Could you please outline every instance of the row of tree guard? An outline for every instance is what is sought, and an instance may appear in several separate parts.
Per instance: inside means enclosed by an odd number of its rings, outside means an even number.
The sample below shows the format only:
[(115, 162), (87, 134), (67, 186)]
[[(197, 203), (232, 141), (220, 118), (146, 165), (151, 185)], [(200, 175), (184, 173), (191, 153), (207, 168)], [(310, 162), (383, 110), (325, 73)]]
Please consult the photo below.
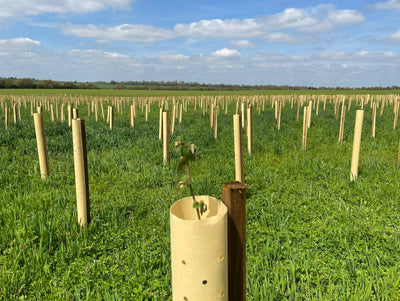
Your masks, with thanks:
[[(182, 122), (183, 114), (191, 106), (194, 112), (199, 107), (204, 115), (209, 114), (210, 126), (216, 139), (218, 132), (218, 116), (223, 109), (227, 115), (229, 104), (235, 104), (235, 113), (233, 119), (235, 143), (236, 180), (242, 183), (244, 182), (243, 162), (243, 154), (238, 151), (243, 144), (241, 130), (245, 129), (248, 153), (252, 154), (252, 121), (253, 107), (259, 113), (265, 110), (265, 105), (269, 104), (275, 109), (276, 129), (280, 130), (282, 106), (289, 105), (293, 109), (297, 103), (296, 121), (299, 121), (300, 108), (303, 108), (303, 122), (302, 149), (306, 151), (307, 141), (307, 132), (311, 125), (312, 114), (318, 115), (320, 104), (325, 111), (327, 102), (333, 104), (335, 117), (337, 121), (340, 111), (340, 125), (338, 141), (343, 142), (345, 114), (354, 104), (363, 112), (364, 108), (369, 105), (372, 110), (371, 136), (375, 138), (376, 117), (378, 108), (382, 116), (385, 107), (392, 105), (394, 114), (393, 129), (397, 127), (398, 112), (400, 99), (398, 95), (283, 95), (227, 96), (190, 96), (177, 98), (173, 97), (110, 97), (106, 98), (92, 97), (74, 97), (70, 96), (58, 97), (41, 96), (32, 98), (27, 96), (4, 96), (0, 97), (1, 107), (5, 117), (5, 128), (10, 127), (10, 108), (12, 108), (14, 123), (21, 119), (21, 106), (27, 107), (30, 102), (32, 116), (35, 106), (39, 108), (42, 115), (41, 121), (43, 125), (43, 108), (50, 113), (51, 121), (59, 120), (64, 123), (66, 112), (68, 125), (72, 126), (73, 120), (78, 118), (77, 106), (87, 103), (87, 118), (93, 113), (97, 122), (99, 111), (102, 118), (107, 120), (111, 131), (114, 126), (114, 107), (120, 115), (128, 104), (129, 106), (130, 126), (134, 128), (134, 123), (137, 113), (137, 106), (144, 113), (146, 122), (152, 106), (157, 105), (160, 111), (159, 126), (159, 139), (163, 141), (163, 162), (169, 162), (169, 134), (174, 133), (176, 120)], [(357, 111), (354, 140), (354, 145), (351, 174), (350, 179), (354, 180), (357, 176), (358, 159), (360, 139), (358, 133), (362, 128), (363, 114)], [(107, 113), (105, 117), (104, 110), (107, 104)], [(35, 125), (39, 123), (39, 119), (35, 120)], [(41, 148), (44, 142), (40, 142)]]

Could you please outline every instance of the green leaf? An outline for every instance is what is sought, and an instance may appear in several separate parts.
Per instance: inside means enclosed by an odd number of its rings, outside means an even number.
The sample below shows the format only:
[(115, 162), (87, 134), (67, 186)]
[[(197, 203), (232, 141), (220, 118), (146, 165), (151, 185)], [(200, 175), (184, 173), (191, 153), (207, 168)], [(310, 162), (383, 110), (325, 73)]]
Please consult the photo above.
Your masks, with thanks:
[(187, 160), (190, 161), (195, 161), (196, 157), (195, 159), (195, 154), (191, 154), (187, 156)]
[(178, 171), (182, 171), (186, 166), (187, 162), (187, 159), (185, 157), (181, 157), (178, 163), (177, 168)]
[(207, 206), (202, 200), (199, 205), (200, 213), (202, 216), (207, 210)]
[(187, 145), (183, 145), (182, 148), (182, 156), (186, 157), (190, 155), (191, 153), (190, 147)]
[(194, 202), (193, 203), (193, 208), (198, 209), (200, 208), (200, 203), (196, 201)]

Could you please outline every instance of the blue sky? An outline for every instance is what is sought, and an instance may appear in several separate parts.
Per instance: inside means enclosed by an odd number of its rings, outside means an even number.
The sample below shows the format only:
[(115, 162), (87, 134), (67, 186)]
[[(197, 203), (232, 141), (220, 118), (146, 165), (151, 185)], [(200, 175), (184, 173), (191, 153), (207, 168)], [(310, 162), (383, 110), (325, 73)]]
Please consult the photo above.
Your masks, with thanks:
[(173, 80), (206, 83), (295, 85), (336, 87), (389, 86), (400, 84), (400, 0), (376, 1), (304, 1), (282, 0), (265, 1), (257, 0), (238, 1), (200, 0), (187, 1), (101, 0), (0, 0), (0, 77), (28, 77), (40, 79), (89, 81), (110, 81), (147, 80), (166, 81)]

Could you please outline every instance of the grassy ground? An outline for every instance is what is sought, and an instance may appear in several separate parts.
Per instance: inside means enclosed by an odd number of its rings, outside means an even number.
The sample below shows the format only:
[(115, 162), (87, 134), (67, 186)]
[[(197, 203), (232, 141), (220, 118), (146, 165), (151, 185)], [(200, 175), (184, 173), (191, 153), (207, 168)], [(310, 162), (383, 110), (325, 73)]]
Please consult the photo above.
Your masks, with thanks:
[[(169, 230), (169, 206), (181, 196), (175, 187), (181, 176), (175, 169), (177, 155), (171, 150), (171, 163), (165, 167), (162, 162), (162, 145), (158, 138), (158, 109), (154, 104), (147, 123), (139, 109), (134, 128), (129, 127), (128, 109), (121, 115), (116, 112), (115, 129), (111, 132), (103, 119), (95, 122), (93, 114), (87, 118), (84, 104), (80, 109), (81, 117), (86, 119), (90, 195), (92, 222), (88, 229), (80, 230), (77, 225), (71, 130), (66, 123), (51, 122), (49, 113), (45, 111), (45, 128), (50, 159), (50, 178), (44, 181), (40, 178), (34, 129), (29, 106), (22, 110), (22, 121), (0, 132), (0, 268), (0, 298), (28, 300), (91, 300), (96, 299), (169, 300), (171, 293)], [(247, 300), (395, 300), (400, 297), (400, 281), (399, 182), (400, 170), (397, 162), (398, 130), (393, 131), (393, 110), (389, 106), (377, 120), (376, 139), (370, 137), (371, 109), (366, 106), (358, 181), (351, 183), (349, 179), (355, 112), (354, 104), (346, 116), (344, 143), (338, 144), (339, 122), (334, 119), (333, 105), (328, 104), (326, 112), (320, 107), (319, 116), (313, 116), (305, 153), (301, 149), (302, 122), (295, 123), (296, 108), (283, 107), (281, 130), (276, 129), (273, 109), (269, 106), (259, 115), (253, 110), (254, 142), (252, 155), (245, 154), (245, 181), (249, 188), (247, 192)], [(214, 140), (208, 117), (190, 108), (172, 136), (171, 141), (180, 135), (197, 145), (199, 158), (191, 167), (195, 193), (212, 195), (220, 199), (223, 182), (234, 180), (232, 116), (236, 106), (230, 105), (228, 115), (221, 114), (218, 121), (218, 139)], [(1, 125), (5, 116), (0, 116)]]

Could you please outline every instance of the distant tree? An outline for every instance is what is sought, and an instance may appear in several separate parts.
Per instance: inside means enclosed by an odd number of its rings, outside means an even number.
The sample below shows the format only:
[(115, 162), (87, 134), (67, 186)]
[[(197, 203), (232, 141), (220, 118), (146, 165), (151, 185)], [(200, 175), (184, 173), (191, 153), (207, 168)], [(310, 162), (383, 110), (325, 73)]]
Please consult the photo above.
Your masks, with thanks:
[(62, 86), (65, 89), (77, 89), (78, 87), (78, 85), (73, 82), (64, 82)]
[(0, 89), (4, 89), (6, 86), (6, 79), (2, 78), (0, 78)]
[(55, 87), (55, 82), (54, 82), (51, 80), (43, 80), (38, 83), (38, 88), (45, 89), (54, 89)]
[(36, 86), (33, 80), (29, 78), (23, 78), (18, 80), (17, 79), (16, 84), (17, 88), (28, 89), (36, 88)]
[(113, 89), (118, 90), (122, 90), (126, 89), (126, 86), (123, 84), (122, 83), (115, 85), (113, 88)]
[(8, 89), (13, 89), (18, 87), (15, 84), (13, 79), (9, 78), (8, 79), (7, 77), (6, 82), (5, 88)]

